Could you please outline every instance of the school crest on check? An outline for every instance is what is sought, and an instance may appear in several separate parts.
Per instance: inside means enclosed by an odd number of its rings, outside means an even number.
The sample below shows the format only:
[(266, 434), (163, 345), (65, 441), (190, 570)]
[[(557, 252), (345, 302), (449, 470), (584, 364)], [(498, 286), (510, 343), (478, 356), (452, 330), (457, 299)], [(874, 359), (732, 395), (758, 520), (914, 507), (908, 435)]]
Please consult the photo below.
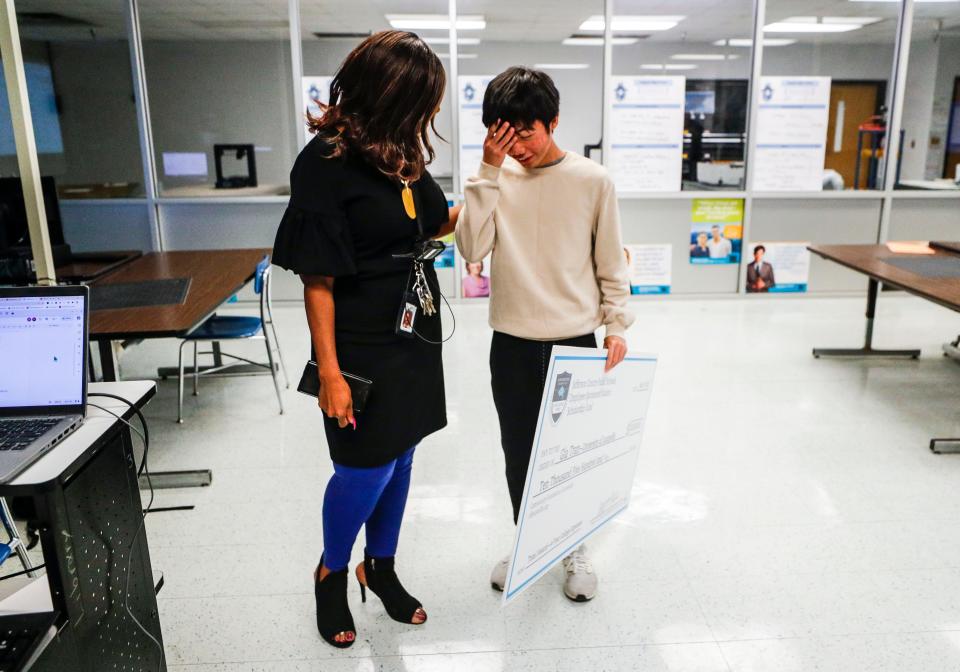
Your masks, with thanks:
[(551, 400), (551, 411), (553, 422), (557, 423), (562, 415), (567, 403), (572, 379), (572, 373), (564, 372), (557, 376)]

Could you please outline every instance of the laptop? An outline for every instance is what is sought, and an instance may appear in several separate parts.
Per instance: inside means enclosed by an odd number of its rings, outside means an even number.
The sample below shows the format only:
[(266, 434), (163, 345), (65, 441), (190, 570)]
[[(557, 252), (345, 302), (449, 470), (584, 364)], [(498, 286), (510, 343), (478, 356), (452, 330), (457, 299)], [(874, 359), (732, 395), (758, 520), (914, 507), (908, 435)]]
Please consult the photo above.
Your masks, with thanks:
[(0, 288), (0, 483), (8, 482), (81, 425), (85, 414), (87, 386), (87, 356), (89, 300), (88, 289), (82, 286)]

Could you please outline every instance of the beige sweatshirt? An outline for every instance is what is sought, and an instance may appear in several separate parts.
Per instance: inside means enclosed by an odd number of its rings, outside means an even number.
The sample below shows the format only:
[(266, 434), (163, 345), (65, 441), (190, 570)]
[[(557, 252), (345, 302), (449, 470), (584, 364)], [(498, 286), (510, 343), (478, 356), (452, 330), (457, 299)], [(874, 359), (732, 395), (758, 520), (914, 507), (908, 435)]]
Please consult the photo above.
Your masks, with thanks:
[(491, 269), (490, 326), (495, 330), (526, 339), (551, 340), (586, 335), (604, 324), (607, 335), (622, 335), (635, 318), (627, 308), (629, 283), (625, 252), (622, 244), (618, 208), (613, 182), (602, 166), (571, 151), (559, 163), (529, 170), (508, 156), (500, 169), (482, 162), (477, 175), (466, 180), (465, 203), (456, 227), (456, 243), (465, 260), (476, 263), (492, 251)]

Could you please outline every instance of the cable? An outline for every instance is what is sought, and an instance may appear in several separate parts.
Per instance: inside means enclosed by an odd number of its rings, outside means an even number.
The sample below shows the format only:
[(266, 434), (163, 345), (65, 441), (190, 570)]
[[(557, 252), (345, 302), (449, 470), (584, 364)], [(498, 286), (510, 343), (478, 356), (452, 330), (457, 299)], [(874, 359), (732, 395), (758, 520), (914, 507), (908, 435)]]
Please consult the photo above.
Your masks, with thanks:
[(0, 577), (0, 581), (10, 579), (19, 576), (25, 575), (31, 572), (39, 570), (45, 568), (45, 563), (35, 566), (34, 566), (34, 567), (6, 575)]
[[(149, 447), (149, 437), (148, 426), (141, 410), (134, 405), (128, 400), (118, 395), (100, 392), (89, 392), (88, 396), (96, 396), (114, 399), (122, 402), (128, 405), (134, 412), (140, 421), (144, 433), (137, 432), (144, 444), (144, 456), (138, 471), (138, 476), (142, 475), (147, 463), (147, 454)], [(135, 427), (121, 417), (109, 410), (102, 407), (97, 406), (97, 408), (113, 415), (136, 431)]]
[(146, 517), (151, 511), (155, 496), (155, 492), (150, 476), (148, 464), (149, 443), (148, 439), (149, 435), (145, 419), (141, 411), (130, 401), (120, 396), (107, 393), (90, 392), (87, 396), (95, 396), (111, 398), (127, 404), (136, 414), (142, 424), (143, 433), (139, 431), (134, 425), (118, 414), (111, 410), (89, 402), (88, 405), (92, 406), (113, 416), (138, 434), (144, 443), (144, 453), (140, 468), (137, 473), (145, 472), (150, 494), (148, 504), (142, 513), (139, 525), (130, 542), (127, 554), (127, 563), (125, 584), (124, 607), (128, 615), (142, 632), (156, 647), (160, 653), (160, 659), (157, 669), (161, 671), (164, 667), (165, 653), (162, 645), (136, 617), (131, 610), (129, 604), (129, 598), (133, 548), (145, 526)]
[(428, 339), (423, 336), (413, 327), (413, 333), (424, 342), (435, 345), (441, 345), (452, 339), (456, 332), (456, 317), (451, 305), (438, 285), (437, 291), (450, 312), (453, 323), (453, 329), (449, 336), (439, 341), (433, 341)]

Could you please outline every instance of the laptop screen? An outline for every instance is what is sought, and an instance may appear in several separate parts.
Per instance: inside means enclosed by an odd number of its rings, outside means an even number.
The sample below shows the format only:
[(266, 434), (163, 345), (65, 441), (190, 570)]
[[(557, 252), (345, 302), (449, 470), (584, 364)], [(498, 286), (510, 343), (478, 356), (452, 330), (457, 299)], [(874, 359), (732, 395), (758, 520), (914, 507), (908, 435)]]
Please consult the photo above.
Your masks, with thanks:
[(0, 296), (0, 410), (28, 407), (59, 407), (83, 404), (85, 343), (85, 297), (81, 295), (26, 295), (22, 296)]

